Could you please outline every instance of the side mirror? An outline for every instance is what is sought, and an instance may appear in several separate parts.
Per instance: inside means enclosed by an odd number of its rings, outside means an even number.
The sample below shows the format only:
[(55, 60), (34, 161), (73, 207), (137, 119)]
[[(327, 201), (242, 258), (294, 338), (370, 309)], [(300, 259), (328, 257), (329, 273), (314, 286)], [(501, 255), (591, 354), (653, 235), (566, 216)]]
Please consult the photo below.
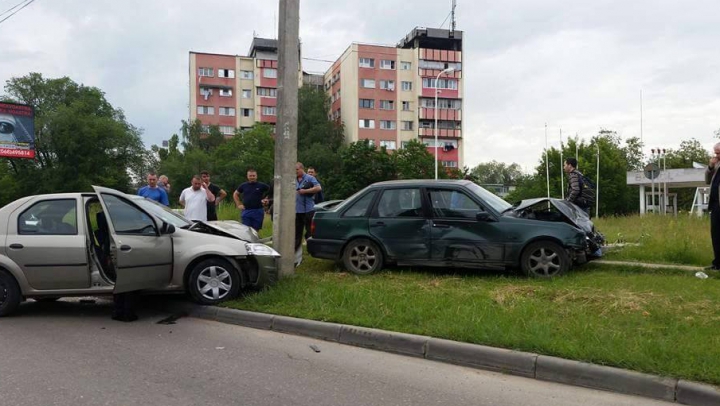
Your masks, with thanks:
[(494, 221), (493, 217), (487, 212), (485, 211), (479, 211), (476, 216), (476, 220), (479, 222), (485, 222)]
[(163, 222), (163, 223), (160, 229), (161, 234), (173, 234), (175, 231), (175, 227), (174, 225)]

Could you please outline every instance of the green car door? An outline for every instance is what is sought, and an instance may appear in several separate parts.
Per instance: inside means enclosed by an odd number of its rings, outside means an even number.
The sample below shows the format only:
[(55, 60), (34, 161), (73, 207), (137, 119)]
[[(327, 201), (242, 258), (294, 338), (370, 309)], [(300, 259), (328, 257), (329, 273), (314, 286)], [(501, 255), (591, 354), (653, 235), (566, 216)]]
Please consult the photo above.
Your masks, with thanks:
[(389, 188), (384, 190), (369, 220), (369, 233), (381, 242), (388, 257), (396, 261), (400, 265), (417, 263), (429, 260), (430, 238), (430, 220), (423, 209), (421, 187), (406, 187), (404, 188)]
[[(502, 227), (502, 223), (486, 210), (481, 204), (462, 189), (440, 188), (428, 188), (427, 194), (431, 208), (432, 217), (431, 222), (431, 260), (449, 265), (465, 267), (477, 265), (481, 265), (490, 267), (503, 266), (505, 254), (506, 231)], [(478, 220), (478, 213), (485, 213), (487, 217), (482, 220)]]

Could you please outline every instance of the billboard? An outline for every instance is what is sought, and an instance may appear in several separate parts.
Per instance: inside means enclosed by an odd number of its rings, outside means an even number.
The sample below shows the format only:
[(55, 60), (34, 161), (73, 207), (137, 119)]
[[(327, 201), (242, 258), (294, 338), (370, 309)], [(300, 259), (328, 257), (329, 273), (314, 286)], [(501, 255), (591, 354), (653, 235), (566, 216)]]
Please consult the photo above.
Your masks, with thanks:
[(19, 158), (35, 158), (34, 112), (33, 107), (28, 105), (0, 102), (0, 157)]

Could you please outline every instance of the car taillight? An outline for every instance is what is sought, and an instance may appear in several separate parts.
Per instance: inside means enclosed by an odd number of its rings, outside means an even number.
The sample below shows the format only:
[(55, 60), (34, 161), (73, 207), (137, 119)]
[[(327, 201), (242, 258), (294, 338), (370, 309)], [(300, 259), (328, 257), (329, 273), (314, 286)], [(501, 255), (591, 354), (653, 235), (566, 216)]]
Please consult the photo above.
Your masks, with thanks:
[(313, 220), (311, 222), (310, 233), (312, 237), (314, 237), (315, 229), (315, 224), (314, 217), (313, 215)]

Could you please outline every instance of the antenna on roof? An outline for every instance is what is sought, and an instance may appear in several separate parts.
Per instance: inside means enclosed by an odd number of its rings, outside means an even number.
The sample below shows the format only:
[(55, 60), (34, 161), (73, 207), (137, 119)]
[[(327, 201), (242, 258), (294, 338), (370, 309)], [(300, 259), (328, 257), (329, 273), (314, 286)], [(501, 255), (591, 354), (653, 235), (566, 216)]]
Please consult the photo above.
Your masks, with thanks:
[(451, 20), (451, 28), (450, 32), (453, 33), (454, 33), (456, 25), (455, 11), (456, 7), (456, 0), (452, 0)]

